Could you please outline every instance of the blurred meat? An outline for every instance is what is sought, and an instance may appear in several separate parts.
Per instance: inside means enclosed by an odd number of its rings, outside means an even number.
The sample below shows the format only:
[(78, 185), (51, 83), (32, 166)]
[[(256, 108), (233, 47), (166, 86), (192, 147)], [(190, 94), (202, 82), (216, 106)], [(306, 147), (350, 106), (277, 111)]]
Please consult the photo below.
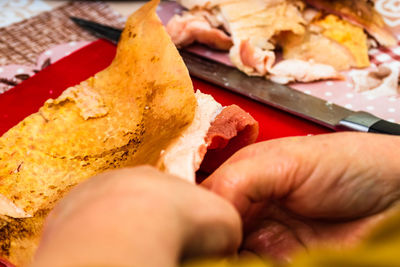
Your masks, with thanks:
[(273, 45), (265, 41), (265, 47), (261, 47), (253, 44), (248, 40), (245, 40), (240, 42), (239, 46), (235, 45), (230, 51), (230, 56), (231, 60), (239, 69), (243, 71), (249, 75), (254, 75), (263, 76), (267, 74), (271, 67), (275, 62), (275, 53), (272, 51)]
[(321, 34), (326, 37), (338, 43), (348, 50), (354, 59), (354, 61), (349, 65), (352, 67), (362, 68), (370, 66), (368, 51), (368, 47), (367, 36), (361, 27), (352, 24), (334, 15), (329, 15), (321, 19), (316, 21), (314, 24), (322, 28)]
[[(222, 14), (230, 23), (239, 22), (239, 24), (243, 24), (239, 21), (246, 21), (246, 19), (250, 20), (250, 23), (254, 23), (250, 19), (255, 18), (259, 20), (257, 24), (260, 26), (265, 25), (271, 25), (265, 19), (265, 15), (269, 16), (268, 15), (268, 11), (276, 8), (283, 5), (286, 6), (286, 3), (291, 3), (296, 1), (278, 0), (236, 0), (232, 1), (224, 1), (217, 6), (220, 10)], [(286, 11), (281, 9), (282, 12)], [(288, 12), (292, 12), (289, 9)]]
[[(364, 68), (370, 66), (368, 51), (370, 43), (364, 29), (370, 33), (382, 45), (392, 45), (396, 43), (394, 36), (387, 28), (380, 14), (376, 12), (371, 1), (361, 0), (304, 0), (178, 0), (177, 2), (189, 9), (189, 13), (179, 18), (175, 16), (169, 28), (174, 42), (179, 46), (183, 46), (195, 41), (203, 43), (215, 48), (228, 49), (231, 62), (240, 70), (251, 76), (266, 76), (282, 83), (294, 81), (307, 82), (325, 79), (333, 79), (342, 78), (338, 71), (347, 70), (353, 67)], [(280, 58), (276, 53), (281, 47), (283, 51), (283, 62), (279, 62)], [(297, 71), (296, 67), (302, 67)]]
[(361, 0), (306, 0), (307, 3), (320, 10), (323, 10), (328, 13), (337, 15), (347, 20), (352, 23), (362, 27), (382, 45), (387, 46), (394, 46), (397, 42), (392, 32), (389, 30), (380, 14), (375, 10), (371, 1)]
[(285, 84), (291, 82), (297, 81), (304, 82), (308, 82), (326, 79), (342, 79), (343, 77), (331, 66), (302, 60), (294, 59), (288, 59), (280, 62), (273, 67), (270, 72), (271, 74), (269, 78), (273, 81), (279, 83)]
[(310, 18), (311, 20), (304, 35), (297, 35), (289, 32), (281, 34), (278, 39), (278, 43), (283, 49), (283, 57), (286, 59), (291, 59), (312, 60), (318, 63), (325, 64), (333, 66), (337, 70), (347, 70), (353, 67), (363, 68), (370, 65), (368, 53), (368, 48), (367, 37), (362, 28), (345, 21), (334, 15), (330, 15), (322, 17), (311, 12)]
[(278, 41), (283, 50), (283, 59), (297, 59), (305, 61), (314, 61), (314, 62), (332, 66), (337, 70), (346, 70), (355, 65), (355, 60), (353, 56), (347, 48), (334, 41), (323, 36), (323, 35), (312, 33), (308, 31), (305, 35), (295, 35), (290, 33), (286, 33), (280, 36), (279, 41)]
[(363, 94), (374, 97), (385, 96), (395, 96), (399, 94), (400, 90), (400, 63), (396, 62), (391, 62), (393, 63), (383, 64), (374, 70), (366, 71), (368, 70), (354, 71), (350, 74), (353, 81), (355, 88), (356, 92), (363, 92)]
[[(181, 16), (175, 15), (168, 24), (167, 29), (172, 38), (173, 42), (178, 46), (185, 46), (195, 41), (205, 44), (211, 47), (227, 51), (230, 47), (230, 58), (233, 64), (241, 70), (249, 75), (265, 76), (275, 62), (275, 47), (273, 43), (268, 40), (283, 31), (299, 34), (304, 34), (304, 22), (301, 11), (304, 7), (301, 1), (269, 0), (207, 1), (183, 1), (177, 1), (187, 8), (191, 9), (190, 11)], [(218, 28), (222, 28), (232, 36), (230, 37)]]
[(224, 3), (218, 6), (222, 15), (228, 23), (234, 46), (232, 48), (230, 52), (230, 58), (233, 64), (248, 75), (254, 75), (263, 76), (268, 73), (269, 69), (275, 61), (275, 47), (271, 39), (276, 35), (284, 31), (292, 32), (296, 34), (303, 34), (305, 29), (303, 25), (305, 22), (302, 17), (301, 10), (302, 6), (298, 6), (299, 1), (270, 1), (248, 0), (246, 1), (235, 1)]
[(255, 142), (258, 136), (258, 122), (249, 114), (244, 111), (239, 107), (235, 105), (230, 105), (232, 106), (225, 107), (212, 124), (205, 139), (207, 146), (207, 152), (201, 165), (200, 169), (205, 172), (211, 173), (238, 150), (243, 147)]
[(223, 31), (217, 28), (213, 27), (203, 14), (199, 13), (195, 13), (193, 14), (188, 12), (183, 15), (175, 15), (168, 23), (166, 27), (168, 32), (171, 37), (174, 44), (180, 47), (186, 46), (196, 41), (200, 43), (208, 45), (209, 47), (221, 50), (228, 50), (232, 46), (232, 42), (230, 37)]
[(177, 0), (178, 3), (184, 7), (190, 10), (191, 9), (198, 8), (211, 9), (211, 8), (224, 2), (228, 2), (233, 0)]

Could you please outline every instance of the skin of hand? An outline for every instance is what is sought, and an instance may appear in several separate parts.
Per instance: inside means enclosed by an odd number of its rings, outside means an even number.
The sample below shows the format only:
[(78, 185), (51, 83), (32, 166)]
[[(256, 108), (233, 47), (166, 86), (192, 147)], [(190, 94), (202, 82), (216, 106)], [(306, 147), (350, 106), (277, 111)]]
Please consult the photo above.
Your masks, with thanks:
[(354, 246), (361, 241), (376, 224), (397, 210), (397, 201), (400, 197), (400, 161), (398, 154), (400, 147), (400, 137), (358, 133), (336, 133), (332, 134), (304, 137), (287, 138), (259, 143), (247, 147), (237, 152), (208, 178), (202, 183), (205, 187), (227, 199), (237, 208), (243, 220), (244, 238), (241, 250), (285, 262), (291, 262), (294, 252), (322, 246), (329, 246), (340, 249)]
[(240, 216), (232, 205), (225, 200), (201, 187), (193, 185), (176, 177), (164, 174), (150, 167), (136, 167), (136, 168), (113, 171), (98, 175), (77, 186), (63, 199), (58, 204), (48, 217), (44, 229), (43, 235), (32, 266), (46, 267), (83, 266), (114, 266), (168, 267), (176, 266), (183, 257), (220, 256), (236, 252), (241, 241), (241, 223)]

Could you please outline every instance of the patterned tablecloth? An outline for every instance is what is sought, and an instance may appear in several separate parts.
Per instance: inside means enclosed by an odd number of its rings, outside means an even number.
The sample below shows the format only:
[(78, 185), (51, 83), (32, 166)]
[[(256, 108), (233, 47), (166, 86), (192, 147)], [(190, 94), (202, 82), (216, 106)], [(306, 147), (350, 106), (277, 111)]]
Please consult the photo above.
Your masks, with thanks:
[[(2, 0), (0, 3), (0, 27), (4, 27), (16, 22), (26, 19), (45, 11), (49, 11), (63, 5), (68, 1), (35, 0)], [(142, 5), (146, 1), (105, 1), (105, 3), (109, 5), (112, 10), (124, 16), (126, 16), (130, 14)]]
[(144, 1), (89, 2), (77, 1), (72, 2), (62, 1), (20, 0), (1, 0), (0, 5), (0, 93), (8, 90), (20, 82), (28, 78), (45, 67), (96, 39), (95, 37), (76, 26), (70, 21), (69, 16), (82, 17), (118, 27), (124, 27), (125, 17), (142, 5)]

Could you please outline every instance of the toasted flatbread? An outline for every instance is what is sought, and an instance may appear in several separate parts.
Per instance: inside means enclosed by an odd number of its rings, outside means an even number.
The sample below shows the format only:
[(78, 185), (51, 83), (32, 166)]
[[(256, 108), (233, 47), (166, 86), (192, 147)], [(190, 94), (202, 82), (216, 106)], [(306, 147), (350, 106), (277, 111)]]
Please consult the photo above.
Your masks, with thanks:
[(162, 166), (159, 161), (161, 152), (167, 148), (193, 120), (196, 107), (196, 102), (190, 76), (177, 50), (167, 34), (155, 12), (159, 0), (154, 0), (144, 6), (129, 18), (119, 43), (116, 56), (109, 67), (76, 86), (69, 88), (58, 98), (48, 100), (38, 112), (29, 116), (0, 138), (0, 256), (19, 266), (29, 263), (36, 246), (45, 215), (64, 194), (77, 184), (98, 173), (111, 169), (142, 164)]

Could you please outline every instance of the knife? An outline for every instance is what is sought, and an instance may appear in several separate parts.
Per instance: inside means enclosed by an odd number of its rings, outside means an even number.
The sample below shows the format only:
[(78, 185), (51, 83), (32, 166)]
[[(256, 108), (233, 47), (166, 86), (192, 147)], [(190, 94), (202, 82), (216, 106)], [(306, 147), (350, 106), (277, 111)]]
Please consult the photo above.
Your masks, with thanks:
[[(285, 85), (277, 84), (260, 77), (250, 77), (235, 68), (213, 61), (180, 49), (180, 53), (191, 75), (257, 101), (271, 106), (312, 121), (337, 131), (350, 130), (364, 132), (378, 133), (396, 135), (400, 135), (400, 125), (384, 120), (364, 111), (353, 111), (310, 95), (298, 91)], [(108, 40), (116, 44), (118, 43), (122, 30), (80, 18), (74, 17), (70, 18), (79, 26), (97, 36)]]

